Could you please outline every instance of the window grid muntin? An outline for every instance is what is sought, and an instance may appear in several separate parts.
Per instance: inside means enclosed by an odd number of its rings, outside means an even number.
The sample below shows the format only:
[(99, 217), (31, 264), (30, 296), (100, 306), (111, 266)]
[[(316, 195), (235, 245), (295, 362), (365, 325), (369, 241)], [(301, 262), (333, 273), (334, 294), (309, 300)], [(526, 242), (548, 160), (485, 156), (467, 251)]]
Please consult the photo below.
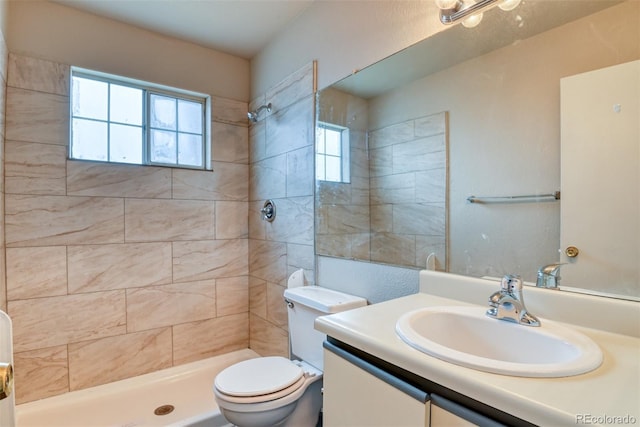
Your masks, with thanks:
[[(325, 122), (318, 122), (318, 133), (317, 137), (319, 140), (316, 144), (316, 179), (329, 182), (346, 183), (350, 183), (349, 153), (348, 128)], [(338, 159), (339, 167), (339, 179), (327, 179), (327, 158)], [(338, 154), (328, 154), (326, 138), (327, 132), (333, 132), (337, 134), (338, 138)], [(322, 170), (318, 170), (321, 163), (322, 165)]]
[[(84, 120), (91, 120), (107, 124), (107, 159), (110, 157), (110, 88), (111, 84), (142, 90), (142, 116), (143, 124), (139, 126), (142, 130), (142, 163), (127, 163), (108, 160), (83, 159), (73, 157), (73, 125), (70, 126), (70, 141), (68, 153), (70, 159), (96, 161), (110, 163), (161, 166), (203, 170), (210, 169), (210, 160), (208, 155), (210, 148), (210, 132), (207, 124), (209, 109), (210, 99), (207, 95), (195, 93), (179, 89), (165, 88), (155, 84), (104, 73), (72, 67), (71, 78), (73, 88), (73, 79), (76, 77), (103, 82), (109, 84), (107, 112), (108, 121), (77, 116), (73, 112), (73, 93), (71, 94), (70, 111), (71, 122), (76, 118)], [(190, 134), (200, 136), (201, 160), (201, 166), (196, 166), (178, 163), (178, 157), (176, 152), (176, 163), (159, 163), (150, 161), (150, 106), (149, 98), (151, 93), (174, 98), (176, 106), (179, 99), (195, 102), (201, 106), (201, 134), (192, 133)], [(120, 125), (137, 126), (119, 122), (112, 122)], [(176, 122), (176, 137), (178, 127)], [(179, 149), (177, 142), (175, 150)], [(176, 121), (178, 113), (176, 107)], [(185, 134), (191, 133), (181, 132)]]
[[(147, 91), (146, 97), (148, 106), (147, 111), (147, 123), (148, 127), (147, 136), (150, 142), (145, 145), (148, 152), (148, 164), (155, 165), (200, 169), (204, 169), (206, 165), (206, 146), (205, 142), (206, 132), (206, 100), (201, 98), (190, 96), (179, 97), (171, 92), (153, 89)], [(176, 141), (175, 148), (175, 155), (176, 163), (171, 163), (155, 162), (151, 161), (151, 142), (151, 130), (157, 130), (167, 132), (172, 130), (151, 126), (151, 95), (157, 95), (174, 99), (175, 105), (175, 132)], [(179, 121), (178, 102), (180, 99), (186, 100), (200, 104), (201, 108), (201, 133), (179, 132)], [(197, 166), (178, 163), (179, 159), (179, 134), (187, 134), (200, 136), (201, 144), (201, 165)]]

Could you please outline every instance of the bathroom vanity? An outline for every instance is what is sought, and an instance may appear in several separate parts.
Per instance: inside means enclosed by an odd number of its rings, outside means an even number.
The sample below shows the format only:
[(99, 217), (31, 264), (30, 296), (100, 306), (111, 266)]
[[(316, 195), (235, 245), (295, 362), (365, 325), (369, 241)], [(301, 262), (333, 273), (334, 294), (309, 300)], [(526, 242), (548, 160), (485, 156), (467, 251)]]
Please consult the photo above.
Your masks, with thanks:
[(578, 375), (557, 377), (537, 377), (496, 374), (448, 362), (415, 349), (400, 338), (396, 331), (397, 321), (407, 312), (428, 307), (475, 306), (484, 310), (489, 295), (499, 287), (498, 282), (443, 273), (423, 271), (421, 275), (421, 293), (317, 319), (315, 328), (326, 333), (324, 381), (324, 426), (366, 426), (538, 425), (553, 426), (569, 425), (632, 424), (640, 422), (640, 303), (529, 287), (524, 290), (528, 309), (544, 322), (554, 321), (591, 339), (602, 351), (602, 363), (596, 369)]

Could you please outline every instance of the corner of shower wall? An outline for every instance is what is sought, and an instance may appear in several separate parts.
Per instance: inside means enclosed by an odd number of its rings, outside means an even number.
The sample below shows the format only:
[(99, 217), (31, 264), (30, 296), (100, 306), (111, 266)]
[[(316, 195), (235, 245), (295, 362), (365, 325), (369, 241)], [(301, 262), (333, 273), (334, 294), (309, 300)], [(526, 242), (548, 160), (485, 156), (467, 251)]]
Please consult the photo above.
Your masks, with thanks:
[[(314, 222), (314, 151), (315, 117), (316, 63), (311, 62), (289, 76), (250, 103), (250, 110), (268, 103), (272, 103), (272, 110), (258, 119), (250, 128), (249, 234), (249, 272), (250, 348), (262, 355), (278, 355), (288, 358), (289, 352), (286, 305), (282, 302), (288, 276), (300, 268), (304, 269), (307, 282), (315, 283)], [(260, 210), (266, 199), (274, 200), (276, 207), (276, 219), (272, 222), (262, 221)]]

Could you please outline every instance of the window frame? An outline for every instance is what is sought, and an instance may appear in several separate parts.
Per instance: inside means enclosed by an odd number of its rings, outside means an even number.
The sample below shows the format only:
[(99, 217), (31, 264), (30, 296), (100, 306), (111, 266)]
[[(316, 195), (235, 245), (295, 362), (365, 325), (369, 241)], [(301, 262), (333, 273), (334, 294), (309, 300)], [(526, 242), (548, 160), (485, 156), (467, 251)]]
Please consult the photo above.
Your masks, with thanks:
[[(318, 156), (322, 156), (325, 160), (323, 177), (318, 177), (318, 171), (316, 168), (316, 179), (320, 181), (336, 183), (342, 183), (347, 184), (351, 183), (350, 158), (351, 143), (350, 138), (350, 129), (333, 123), (318, 121), (317, 124), (317, 129), (323, 129), (323, 132), (329, 131), (338, 132), (340, 135), (340, 155), (326, 154), (326, 146), (323, 152), (318, 151), (319, 144), (316, 141), (316, 150), (315, 154), (316, 158), (315, 163), (318, 168)], [(339, 158), (340, 162), (340, 180), (327, 180), (326, 167), (326, 157)]]
[[(212, 171), (211, 95), (206, 94), (121, 76), (78, 67), (72, 65), (70, 74), (69, 131), (68, 159), (76, 161), (87, 161), (122, 165), (168, 167), (181, 169), (204, 170)], [(73, 121), (75, 117), (73, 113), (73, 77), (78, 77), (141, 90), (142, 94), (142, 163), (121, 162), (110, 160), (84, 159), (73, 157)], [(178, 155), (176, 151), (176, 163), (151, 162), (151, 115), (150, 100), (152, 95), (166, 96), (178, 100), (183, 100), (202, 104), (202, 166), (197, 166), (179, 163)], [(179, 134), (198, 135), (190, 132), (179, 132), (176, 124), (176, 129), (170, 131), (176, 133), (176, 139)], [(112, 122), (109, 116), (106, 121), (95, 120), (109, 124), (123, 124), (119, 122)], [(110, 110), (110, 98), (106, 107)], [(178, 150), (177, 138), (176, 140), (176, 150)], [(106, 143), (110, 145), (110, 137)], [(108, 136), (110, 131), (108, 126)]]

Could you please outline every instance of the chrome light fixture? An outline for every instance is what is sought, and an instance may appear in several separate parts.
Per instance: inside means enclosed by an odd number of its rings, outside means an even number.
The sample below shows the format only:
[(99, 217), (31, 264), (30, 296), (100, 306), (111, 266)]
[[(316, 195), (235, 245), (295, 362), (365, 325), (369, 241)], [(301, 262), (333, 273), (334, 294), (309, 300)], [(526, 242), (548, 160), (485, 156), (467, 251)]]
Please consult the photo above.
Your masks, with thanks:
[(520, 4), (521, 0), (435, 0), (436, 5), (440, 8), (440, 19), (443, 24), (448, 25), (461, 21), (462, 25), (468, 28), (476, 27), (481, 21), (483, 16), (483, 12), (496, 6), (506, 11), (513, 10)]

